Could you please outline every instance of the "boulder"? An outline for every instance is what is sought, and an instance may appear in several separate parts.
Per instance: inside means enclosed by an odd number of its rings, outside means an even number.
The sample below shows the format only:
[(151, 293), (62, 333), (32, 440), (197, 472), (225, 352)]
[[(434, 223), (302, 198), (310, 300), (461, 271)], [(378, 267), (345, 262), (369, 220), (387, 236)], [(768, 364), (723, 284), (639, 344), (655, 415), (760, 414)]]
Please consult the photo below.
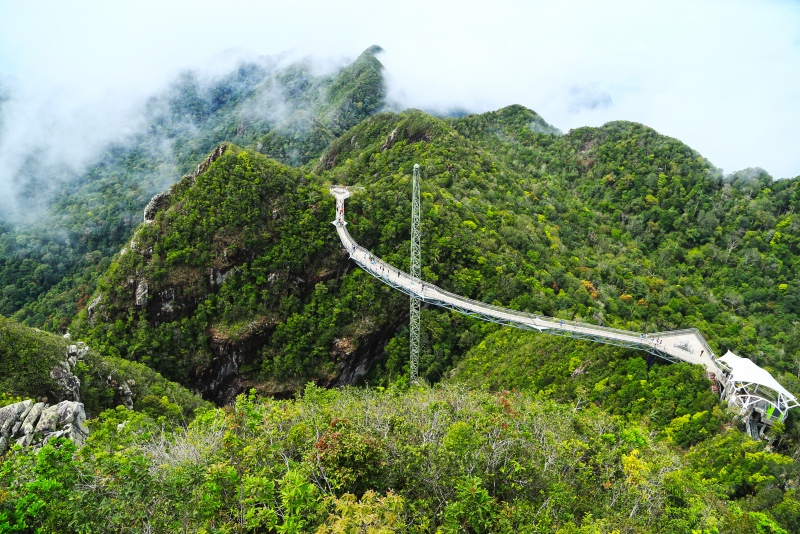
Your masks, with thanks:
[(33, 405), (32, 399), (20, 402), (11, 404), (0, 409), (0, 435), (7, 437), (11, 434), (11, 431), (14, 426), (20, 419), (26, 415)]
[(71, 372), (70, 362), (68, 360), (56, 366), (51, 370), (50, 375), (56, 386), (61, 392), (64, 397), (69, 400), (80, 401), (80, 379)]
[(70, 344), (67, 348), (67, 354), (65, 360), (56, 365), (50, 372), (50, 377), (53, 381), (57, 389), (57, 396), (59, 399), (80, 402), (80, 380), (73, 372), (76, 365), (90, 350), (85, 343), (80, 342), (75, 344)]
[(57, 408), (58, 404), (54, 406), (50, 406), (44, 409), (38, 421), (34, 430), (34, 433), (39, 434), (48, 434), (54, 432), (59, 418)]
[(34, 432), (35, 426), (41, 415), (46, 405), (47, 404), (39, 402), (35, 404), (29, 412), (24, 420), (22, 424), (21, 430), (23, 435), (29, 435)]
[(12, 442), (25, 447), (32, 446), (37, 448), (53, 439), (60, 437), (69, 438), (79, 446), (84, 443), (89, 434), (83, 403), (67, 400), (63, 401), (55, 405), (49, 406), (42, 402), (34, 403), (32, 399), (8, 405), (0, 409), (0, 454), (4, 453)]

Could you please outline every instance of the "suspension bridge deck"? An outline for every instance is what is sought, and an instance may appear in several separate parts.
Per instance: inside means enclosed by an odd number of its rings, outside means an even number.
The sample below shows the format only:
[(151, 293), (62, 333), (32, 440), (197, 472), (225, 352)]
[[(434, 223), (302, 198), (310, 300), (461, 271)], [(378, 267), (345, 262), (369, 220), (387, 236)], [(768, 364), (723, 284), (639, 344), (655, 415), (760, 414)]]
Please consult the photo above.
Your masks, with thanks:
[[(698, 329), (689, 329), (649, 333), (641, 333), (533, 314), (483, 303), (457, 295), (413, 276), (378, 258), (357, 243), (348, 232), (344, 209), (344, 200), (350, 196), (350, 191), (344, 186), (335, 186), (330, 189), (337, 202), (336, 218), (333, 222), (341, 241), (353, 260), (365, 271), (386, 284), (424, 302), (443, 307), (484, 320), (523, 329), (603, 343), (644, 351), (672, 362), (682, 361), (704, 366), (709, 376), (718, 382), (724, 392), (729, 391), (729, 402), (733, 401), (742, 408), (759, 407), (758, 403), (741, 400), (745, 392), (739, 393), (740, 389), (753, 384), (729, 383), (730, 366), (720, 362)], [(766, 413), (768, 403), (775, 404), (782, 421), (788, 408), (799, 405), (792, 394), (782, 390), (773, 398), (758, 395), (758, 402), (762, 403), (760, 413)]]
[(349, 196), (343, 188), (340, 193), (334, 192), (337, 198), (337, 219), (333, 222), (341, 240), (353, 260), (367, 272), (388, 285), (424, 302), (444, 307), (485, 320), (524, 329), (534, 330), (545, 333), (585, 339), (642, 350), (674, 362), (683, 361), (704, 366), (709, 372), (720, 374), (720, 369), (715, 361), (714, 354), (698, 330), (692, 329), (651, 333), (647, 334), (543, 316), (491, 305), (460, 296), (423, 281), (383, 261), (358, 244), (347, 231), (344, 216), (344, 199)]

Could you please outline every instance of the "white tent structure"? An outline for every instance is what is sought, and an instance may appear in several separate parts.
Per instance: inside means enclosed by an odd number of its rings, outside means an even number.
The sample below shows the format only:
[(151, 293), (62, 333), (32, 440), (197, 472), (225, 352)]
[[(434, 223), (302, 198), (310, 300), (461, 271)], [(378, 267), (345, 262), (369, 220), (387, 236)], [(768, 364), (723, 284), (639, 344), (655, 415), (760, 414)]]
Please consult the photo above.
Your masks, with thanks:
[(727, 375), (721, 397), (727, 400), (729, 405), (741, 407), (741, 414), (757, 424), (760, 422), (763, 432), (763, 425), (770, 425), (777, 421), (784, 421), (790, 409), (800, 405), (795, 396), (778, 383), (770, 373), (750, 360), (728, 351), (725, 355), (716, 360)]

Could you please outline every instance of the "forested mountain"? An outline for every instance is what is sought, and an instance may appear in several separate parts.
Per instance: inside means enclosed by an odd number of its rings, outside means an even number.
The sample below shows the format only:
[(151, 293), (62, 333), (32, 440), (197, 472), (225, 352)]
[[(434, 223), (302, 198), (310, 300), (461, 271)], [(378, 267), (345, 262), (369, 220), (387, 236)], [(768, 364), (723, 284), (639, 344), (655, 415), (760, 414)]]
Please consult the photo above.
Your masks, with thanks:
[[(792, 213), (799, 203), (798, 180), (772, 181), (767, 175), (722, 177), (718, 170), (682, 143), (630, 122), (576, 130), (564, 136), (544, 133), (541, 118), (525, 108), (514, 107), (483, 115), (444, 121), (417, 111), (377, 115), (352, 128), (306, 168), (295, 169), (230, 145), (205, 173), (176, 185), (151, 224), (144, 224), (101, 281), (96, 299), (74, 324), (74, 331), (122, 356), (141, 361), (222, 401), (253, 385), (271, 393), (290, 390), (312, 378), (325, 384), (353, 383), (370, 371), (369, 380), (384, 384), (402, 375), (407, 347), (407, 300), (353, 267), (329, 226), (334, 206), (325, 184), (345, 183), (358, 188), (350, 201), (350, 231), (360, 243), (399, 268), (407, 267), (411, 166), (418, 161), (424, 171), (423, 220), (424, 278), (458, 294), (512, 308), (641, 331), (698, 327), (719, 354), (729, 349), (749, 356), (792, 383), (800, 334), (798, 327), (798, 243)], [(422, 375), (436, 382), (495, 327), (439, 310), (425, 310)]]
[(310, 60), (285, 65), (276, 58), (242, 65), (223, 77), (208, 80), (193, 72), (185, 72), (166, 93), (152, 98), (143, 111), (144, 128), (130, 137), (113, 142), (82, 174), (54, 165), (32, 153), (19, 173), (15, 219), (0, 217), (0, 314), (14, 317), (26, 324), (64, 332), (77, 309), (84, 307), (99, 274), (108, 267), (108, 259), (119, 250), (141, 220), (142, 210), (153, 195), (167, 188), (182, 175), (195, 168), (218, 143), (232, 140), (290, 165), (298, 165), (316, 157), (334, 138), (384, 106), (382, 66), (374, 56), (381, 48), (372, 46), (350, 65), (331, 74), (319, 75)]
[[(88, 342), (93, 355), (79, 366), (87, 403), (98, 416), (84, 448), (54, 441), (36, 453), (16, 447), (0, 461), (0, 531), (359, 532), (382, 526), (381, 532), (787, 532), (800, 530), (800, 502), (796, 497), (800, 435), (795, 412), (759, 443), (735, 429), (739, 421), (718, 401), (700, 367), (647, 362), (638, 352), (504, 328), (433, 307), (423, 309), (420, 374), (428, 385), (408, 385), (408, 299), (355, 267), (336, 236), (330, 184), (349, 185), (348, 230), (359, 243), (395, 266), (408, 269), (412, 166), (421, 165), (423, 279), (468, 298), (535, 313), (640, 331), (697, 327), (718, 354), (730, 349), (769, 369), (788, 389), (800, 393), (800, 178), (776, 180), (757, 168), (726, 175), (690, 147), (637, 123), (619, 122), (562, 133), (534, 112), (518, 105), (479, 115), (440, 118), (417, 110), (385, 112), (381, 67), (374, 47), (336, 74), (319, 77), (308, 64), (247, 66), (210, 84), (186, 74), (170, 94), (152, 100), (146, 134), (111, 149), (85, 176), (74, 177), (44, 199), (29, 197), (49, 210), (40, 224), (7, 225), (0, 251), (3, 314)], [(18, 349), (0, 352), (5, 403), (49, 392), (36, 382), (63, 350), (65, 340), (3, 318), (0, 334)], [(134, 411), (119, 407), (109, 376), (135, 386)], [(216, 411), (186, 389), (222, 405)]]

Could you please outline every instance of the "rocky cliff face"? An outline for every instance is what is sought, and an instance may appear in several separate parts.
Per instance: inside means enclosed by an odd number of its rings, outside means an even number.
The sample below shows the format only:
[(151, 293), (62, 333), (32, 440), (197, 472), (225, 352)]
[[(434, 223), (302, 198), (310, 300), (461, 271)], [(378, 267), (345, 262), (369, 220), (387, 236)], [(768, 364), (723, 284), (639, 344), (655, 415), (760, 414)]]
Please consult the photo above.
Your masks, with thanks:
[(0, 454), (4, 453), (12, 444), (18, 444), (24, 447), (40, 447), (52, 439), (63, 437), (71, 439), (79, 446), (83, 444), (89, 432), (86, 422), (86, 417), (82, 403), (73, 401), (63, 401), (55, 405), (49, 405), (45, 402), (35, 402), (30, 399), (0, 408)]

